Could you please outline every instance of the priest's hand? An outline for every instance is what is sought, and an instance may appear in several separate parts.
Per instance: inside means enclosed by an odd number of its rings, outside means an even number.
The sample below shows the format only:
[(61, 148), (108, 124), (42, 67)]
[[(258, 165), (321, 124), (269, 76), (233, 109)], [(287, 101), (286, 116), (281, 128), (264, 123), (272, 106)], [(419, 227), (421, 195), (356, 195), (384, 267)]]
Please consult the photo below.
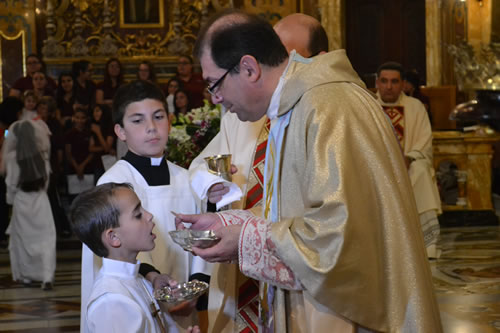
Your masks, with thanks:
[(215, 245), (209, 248), (202, 249), (195, 247), (192, 248), (193, 253), (201, 257), (209, 262), (220, 262), (229, 263), (238, 260), (238, 246), (242, 225), (231, 225), (229, 226), (220, 228), (215, 231), (216, 236), (220, 237), (220, 241)]
[[(223, 183), (216, 183), (209, 188), (207, 192), (208, 199), (210, 203), (214, 204), (220, 201), (225, 194), (229, 192), (229, 187), (224, 186)], [(231, 174), (235, 174), (238, 170), (236, 166), (235, 165), (231, 165), (231, 171), (230, 169)]]
[(221, 221), (218, 215), (213, 213), (199, 214), (180, 214), (171, 212), (176, 216), (175, 221), (177, 231), (178, 230), (186, 229), (183, 223), (187, 223), (191, 224), (191, 228), (194, 230), (215, 230), (220, 228), (223, 226)]

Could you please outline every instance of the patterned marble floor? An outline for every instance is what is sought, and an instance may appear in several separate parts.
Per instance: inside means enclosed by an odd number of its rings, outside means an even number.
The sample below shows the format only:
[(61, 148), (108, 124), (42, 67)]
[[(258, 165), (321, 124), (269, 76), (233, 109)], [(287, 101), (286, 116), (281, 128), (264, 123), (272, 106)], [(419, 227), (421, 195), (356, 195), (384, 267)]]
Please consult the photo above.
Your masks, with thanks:
[(7, 249), (0, 249), (0, 332), (38, 332), (42, 333), (65, 332), (79, 332), (80, 308), (80, 263), (81, 243), (75, 239), (58, 241), (57, 264), (54, 289), (50, 291), (42, 291), (40, 283), (27, 287), (21, 284), (12, 282), (9, 264), (9, 256)]
[(467, 228), (451, 228), (441, 229), (441, 247), (443, 251), (440, 259), (431, 263), (436, 294), (440, 309), (444, 331), (448, 333), (481, 333), (500, 332), (500, 227), (469, 227)]
[[(500, 227), (468, 227), (466, 228), (447, 228), (441, 230), (441, 247), (443, 251), (441, 258), (431, 262), (437, 299), (440, 307), (444, 331), (448, 333), (481, 333), (500, 332)], [(58, 241), (56, 280), (53, 291), (42, 291), (39, 284), (28, 287), (11, 282), (8, 253), (6, 249), (0, 249), (0, 331), (21, 333), (28, 332), (54, 333), (59, 332), (79, 332), (80, 284), (80, 244), (74, 239)]]

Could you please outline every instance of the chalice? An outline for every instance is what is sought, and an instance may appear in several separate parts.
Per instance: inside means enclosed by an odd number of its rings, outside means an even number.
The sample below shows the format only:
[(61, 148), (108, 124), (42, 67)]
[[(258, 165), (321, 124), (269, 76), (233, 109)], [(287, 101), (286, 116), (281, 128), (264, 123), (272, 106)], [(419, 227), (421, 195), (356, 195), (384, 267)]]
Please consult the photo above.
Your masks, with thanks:
[[(232, 181), (231, 168), (231, 160), (232, 154), (225, 154), (223, 155), (217, 155), (206, 157), (204, 158), (207, 164), (209, 172), (222, 178), (230, 182)], [(230, 205), (227, 205), (220, 208), (219, 211), (226, 210), (230, 209)]]

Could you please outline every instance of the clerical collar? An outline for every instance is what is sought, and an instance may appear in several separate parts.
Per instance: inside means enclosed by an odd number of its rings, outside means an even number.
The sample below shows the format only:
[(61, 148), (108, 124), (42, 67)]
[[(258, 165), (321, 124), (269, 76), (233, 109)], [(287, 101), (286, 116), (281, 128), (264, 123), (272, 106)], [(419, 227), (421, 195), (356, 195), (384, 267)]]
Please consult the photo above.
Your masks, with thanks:
[(388, 103), (383, 101), (379, 92), (378, 90), (376, 94), (378, 101), (379, 99), (380, 104), (384, 106), (401, 106), (403, 105), (402, 101), (404, 93), (405, 92), (401, 92), (397, 100), (393, 103)]
[(310, 63), (313, 59), (304, 58), (294, 50), (292, 50), (289, 55), (289, 60), (287, 65), (280, 78), (279, 82), (272, 95), (270, 103), (266, 113), (269, 119), (271, 120), (275, 119), (278, 115), (279, 108), (280, 104), (281, 93), (285, 82), (285, 77), (292, 62), (296, 61), (304, 63)]
[(145, 179), (149, 186), (155, 186), (170, 185), (170, 178), (168, 166), (167, 162), (165, 157), (155, 158), (146, 157), (135, 154), (129, 150), (126, 154), (122, 159), (130, 163)]

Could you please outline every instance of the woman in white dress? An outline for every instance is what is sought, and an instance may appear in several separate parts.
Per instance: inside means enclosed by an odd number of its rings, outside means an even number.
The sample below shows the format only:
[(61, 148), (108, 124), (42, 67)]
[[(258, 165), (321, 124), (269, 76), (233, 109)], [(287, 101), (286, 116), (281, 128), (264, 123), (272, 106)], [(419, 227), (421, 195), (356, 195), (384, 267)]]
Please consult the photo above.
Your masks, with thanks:
[(42, 281), (42, 289), (47, 290), (52, 289), (56, 262), (56, 234), (52, 212), (47, 194), (47, 190), (50, 168), (49, 160), (50, 150), (50, 143), (46, 129), (40, 121), (22, 120), (11, 124), (3, 149), (3, 158), (6, 172), (7, 202), (13, 206), (11, 220), (6, 233), (10, 235), (9, 242), (9, 253), (13, 280), (28, 284), (32, 281)]

